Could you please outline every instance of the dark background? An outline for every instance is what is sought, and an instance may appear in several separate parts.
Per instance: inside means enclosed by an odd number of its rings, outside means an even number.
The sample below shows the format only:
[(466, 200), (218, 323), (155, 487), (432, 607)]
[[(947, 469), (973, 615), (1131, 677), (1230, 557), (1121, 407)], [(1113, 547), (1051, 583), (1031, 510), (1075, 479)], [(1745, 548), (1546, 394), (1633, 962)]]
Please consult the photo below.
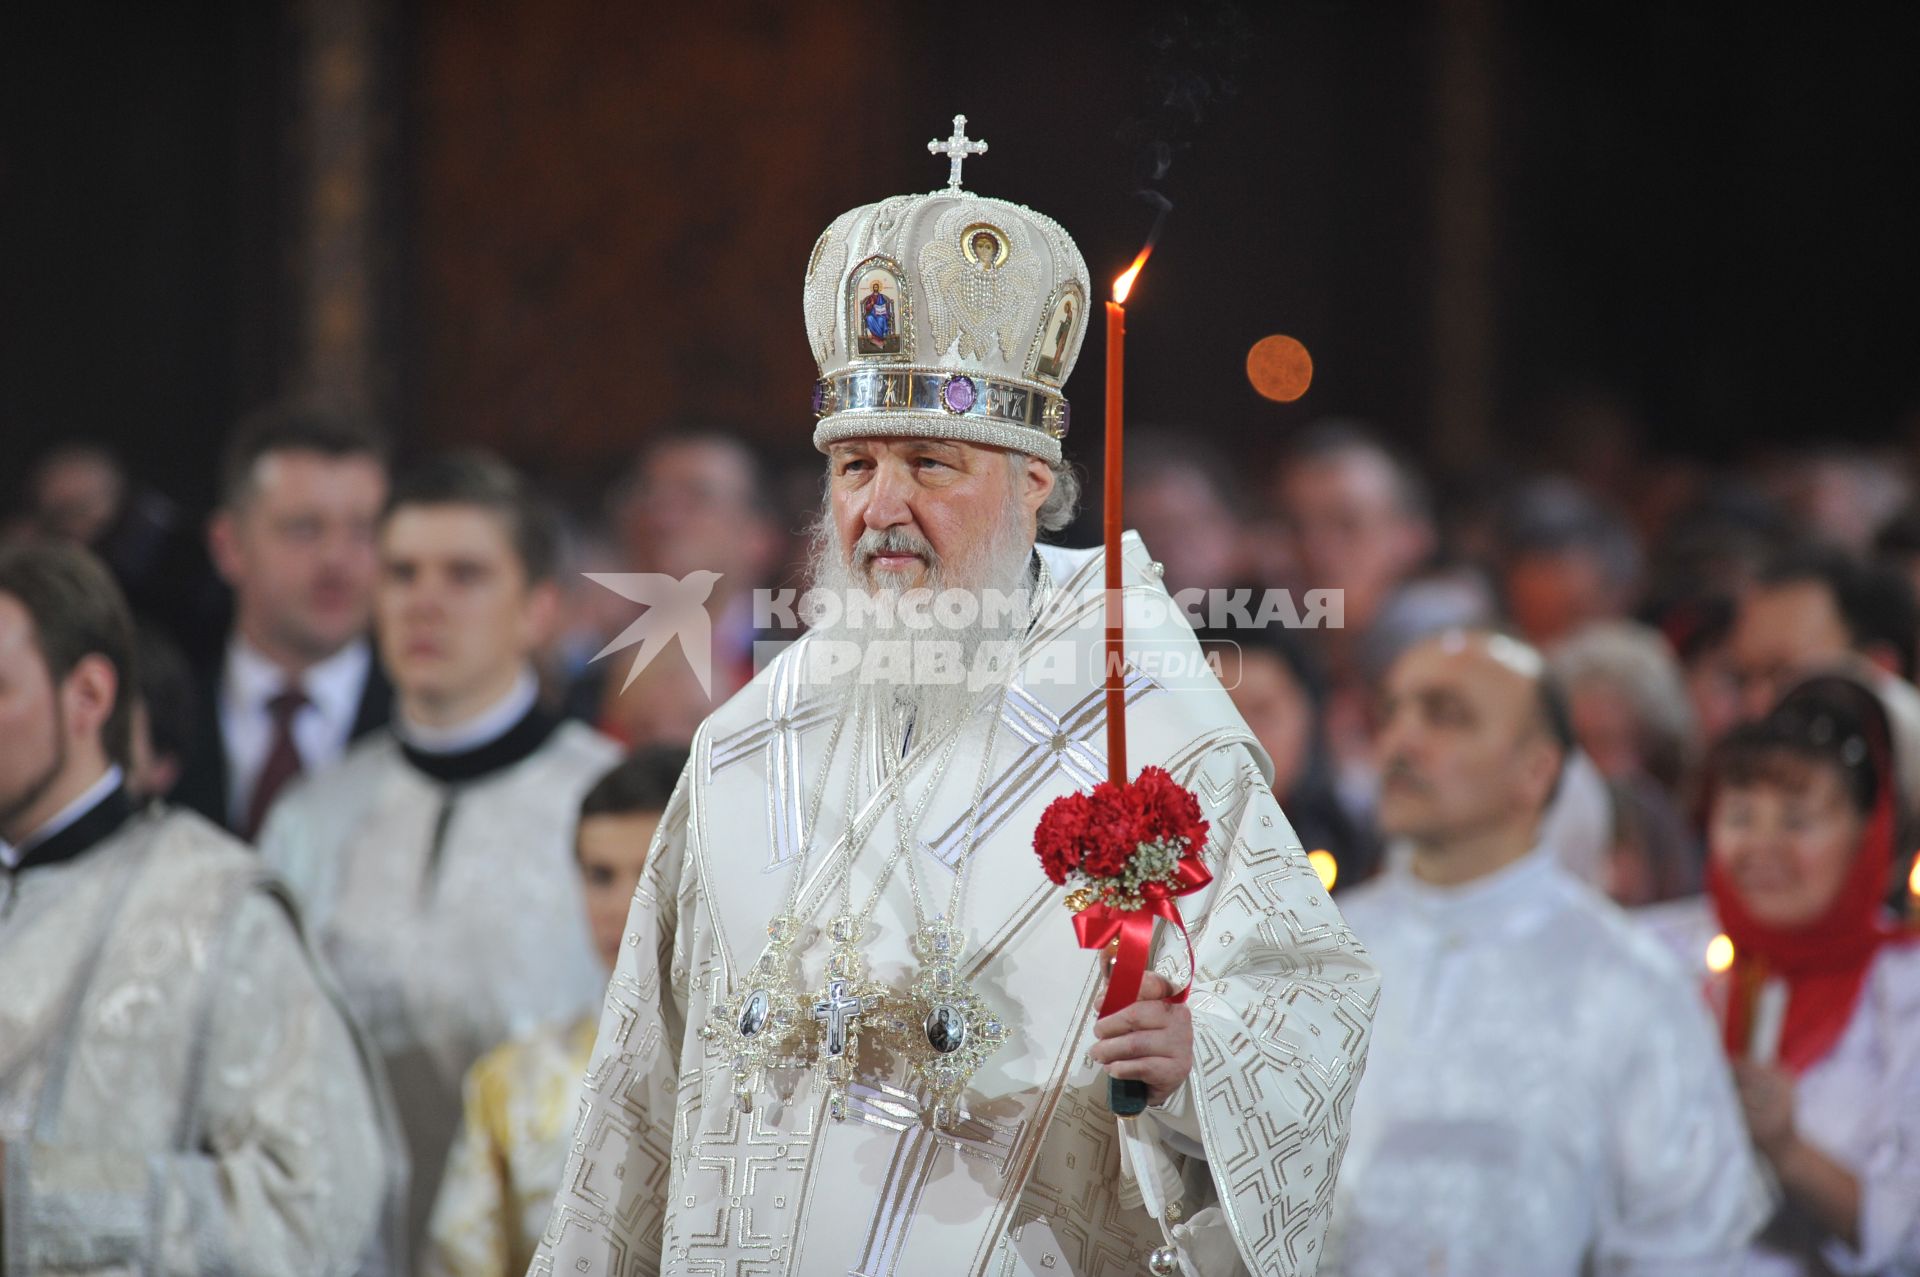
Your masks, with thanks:
[[(988, 6), (797, 3), (610, 6), (580, 0), (348, 0), (367, 21), (350, 51), (371, 154), (348, 195), (365, 216), (367, 305), (350, 318), (370, 358), (346, 390), (371, 402), (408, 448), (485, 442), (563, 487), (588, 488), (649, 432), (674, 424), (728, 424), (783, 455), (805, 455), (811, 371), (800, 318), (801, 267), (819, 229), (851, 205), (944, 183), (945, 165), (923, 149), (962, 110), (992, 152), (967, 164), (968, 187), (1052, 213), (1079, 241), (1099, 289), (1132, 258), (1153, 217), (1137, 189), (1152, 184), (1175, 204), (1130, 310), (1130, 416), (1189, 425), (1236, 449), (1269, 447), (1318, 415), (1370, 416), (1443, 474), (1589, 449), (1595, 410), (1620, 445), (1722, 460), (1757, 444), (1906, 440), (1920, 402), (1920, 252), (1908, 175), (1920, 150), (1920, 31), (1913, 7), (1526, 4), (1518, 0), (1165, 6)], [(153, 483), (190, 505), (206, 499), (217, 441), (238, 411), (310, 381), (316, 285), (297, 245), (333, 189), (316, 182), (308, 84), (320, 42), (316, 3), (13, 5), (0, 25), (0, 422), (9, 467), (55, 439), (108, 441)], [(1293, 406), (1262, 401), (1244, 379), (1246, 348), (1276, 330), (1301, 338), (1317, 360), (1312, 392)], [(1443, 228), (1446, 179), (1463, 146), (1487, 163), (1468, 183), (1467, 256)], [(1069, 385), (1084, 427), (1068, 450), (1085, 463), (1101, 380), (1097, 341)], [(1477, 134), (1446, 106), (1449, 58), (1465, 57)], [(1481, 352), (1464, 369), (1448, 334), (1485, 314)], [(1446, 400), (1438, 387), (1463, 372), (1477, 398)], [(1171, 167), (1150, 182), (1157, 140)]]

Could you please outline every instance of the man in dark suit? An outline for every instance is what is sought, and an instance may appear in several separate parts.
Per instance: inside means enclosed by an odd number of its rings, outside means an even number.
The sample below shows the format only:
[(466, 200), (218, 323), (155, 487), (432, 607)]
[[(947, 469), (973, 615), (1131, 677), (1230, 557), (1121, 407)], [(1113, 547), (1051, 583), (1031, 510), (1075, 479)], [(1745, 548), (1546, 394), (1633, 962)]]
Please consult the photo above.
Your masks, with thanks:
[(376, 562), (374, 532), (389, 484), (386, 447), (377, 431), (351, 417), (304, 405), (276, 405), (241, 421), (229, 443), (223, 466), (220, 505), (209, 526), (209, 544), (216, 567), (233, 592), (233, 620), (223, 650), (202, 655), (195, 749), (172, 797), (251, 840), (271, 804), (288, 780), (336, 760), (352, 739), (387, 722), (392, 692), (372, 653), (368, 632)]

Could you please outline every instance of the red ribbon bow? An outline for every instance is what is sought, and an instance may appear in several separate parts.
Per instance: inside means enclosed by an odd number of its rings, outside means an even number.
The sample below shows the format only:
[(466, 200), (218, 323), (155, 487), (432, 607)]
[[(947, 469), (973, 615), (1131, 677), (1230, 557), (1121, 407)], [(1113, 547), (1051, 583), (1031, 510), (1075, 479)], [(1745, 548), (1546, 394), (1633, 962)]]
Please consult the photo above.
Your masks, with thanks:
[(1167, 1001), (1180, 1004), (1189, 996), (1195, 963), (1191, 940), (1174, 898), (1196, 892), (1210, 883), (1211, 875), (1191, 846), (1178, 860), (1172, 885), (1152, 881), (1142, 887), (1143, 909), (1122, 911), (1098, 902), (1074, 915), (1073, 924), (1082, 949), (1102, 949), (1118, 940), (1118, 948), (1099, 1015), (1104, 1019), (1138, 1000), (1152, 942), (1154, 917), (1164, 918), (1179, 930), (1188, 950), (1188, 982)]

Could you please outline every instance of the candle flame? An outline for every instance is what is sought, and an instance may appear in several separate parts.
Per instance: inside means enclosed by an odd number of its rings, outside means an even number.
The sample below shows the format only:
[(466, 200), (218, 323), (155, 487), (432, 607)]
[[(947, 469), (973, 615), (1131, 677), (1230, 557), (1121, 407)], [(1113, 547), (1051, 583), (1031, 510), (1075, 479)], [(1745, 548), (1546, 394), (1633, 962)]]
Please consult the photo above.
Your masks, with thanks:
[(1113, 287), (1113, 299), (1116, 304), (1124, 304), (1134, 283), (1152, 252), (1152, 242), (1143, 247), (1128, 269), (1115, 279)]
[(1725, 973), (1732, 966), (1735, 954), (1733, 942), (1726, 934), (1718, 934), (1707, 945), (1705, 959), (1708, 969), (1715, 974)]
[(1308, 860), (1318, 876), (1324, 888), (1331, 891), (1338, 877), (1338, 867), (1336, 859), (1328, 850), (1316, 849), (1308, 853)]
[(1910, 894), (1920, 898), (1920, 852), (1917, 852), (1914, 858), (1908, 881)]

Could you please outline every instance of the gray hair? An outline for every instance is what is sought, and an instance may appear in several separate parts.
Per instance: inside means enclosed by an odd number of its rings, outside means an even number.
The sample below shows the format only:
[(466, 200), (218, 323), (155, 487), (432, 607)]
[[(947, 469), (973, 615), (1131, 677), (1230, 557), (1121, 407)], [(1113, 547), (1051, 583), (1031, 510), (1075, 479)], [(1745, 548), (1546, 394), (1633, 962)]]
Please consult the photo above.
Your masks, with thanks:
[[(1037, 527), (1042, 532), (1058, 532), (1068, 527), (1077, 516), (1081, 492), (1080, 477), (1069, 462), (1048, 462), (1054, 478), (1054, 486), (1037, 513)], [(1011, 461), (1017, 468), (1025, 459), (1021, 454), (1010, 454)]]
[(1553, 673), (1570, 696), (1582, 686), (1598, 684), (1611, 689), (1631, 706), (1639, 725), (1641, 745), (1656, 779), (1671, 786), (1692, 762), (1697, 747), (1695, 721), (1682, 670), (1666, 639), (1655, 629), (1626, 620), (1594, 623), (1558, 645), (1548, 659)]

